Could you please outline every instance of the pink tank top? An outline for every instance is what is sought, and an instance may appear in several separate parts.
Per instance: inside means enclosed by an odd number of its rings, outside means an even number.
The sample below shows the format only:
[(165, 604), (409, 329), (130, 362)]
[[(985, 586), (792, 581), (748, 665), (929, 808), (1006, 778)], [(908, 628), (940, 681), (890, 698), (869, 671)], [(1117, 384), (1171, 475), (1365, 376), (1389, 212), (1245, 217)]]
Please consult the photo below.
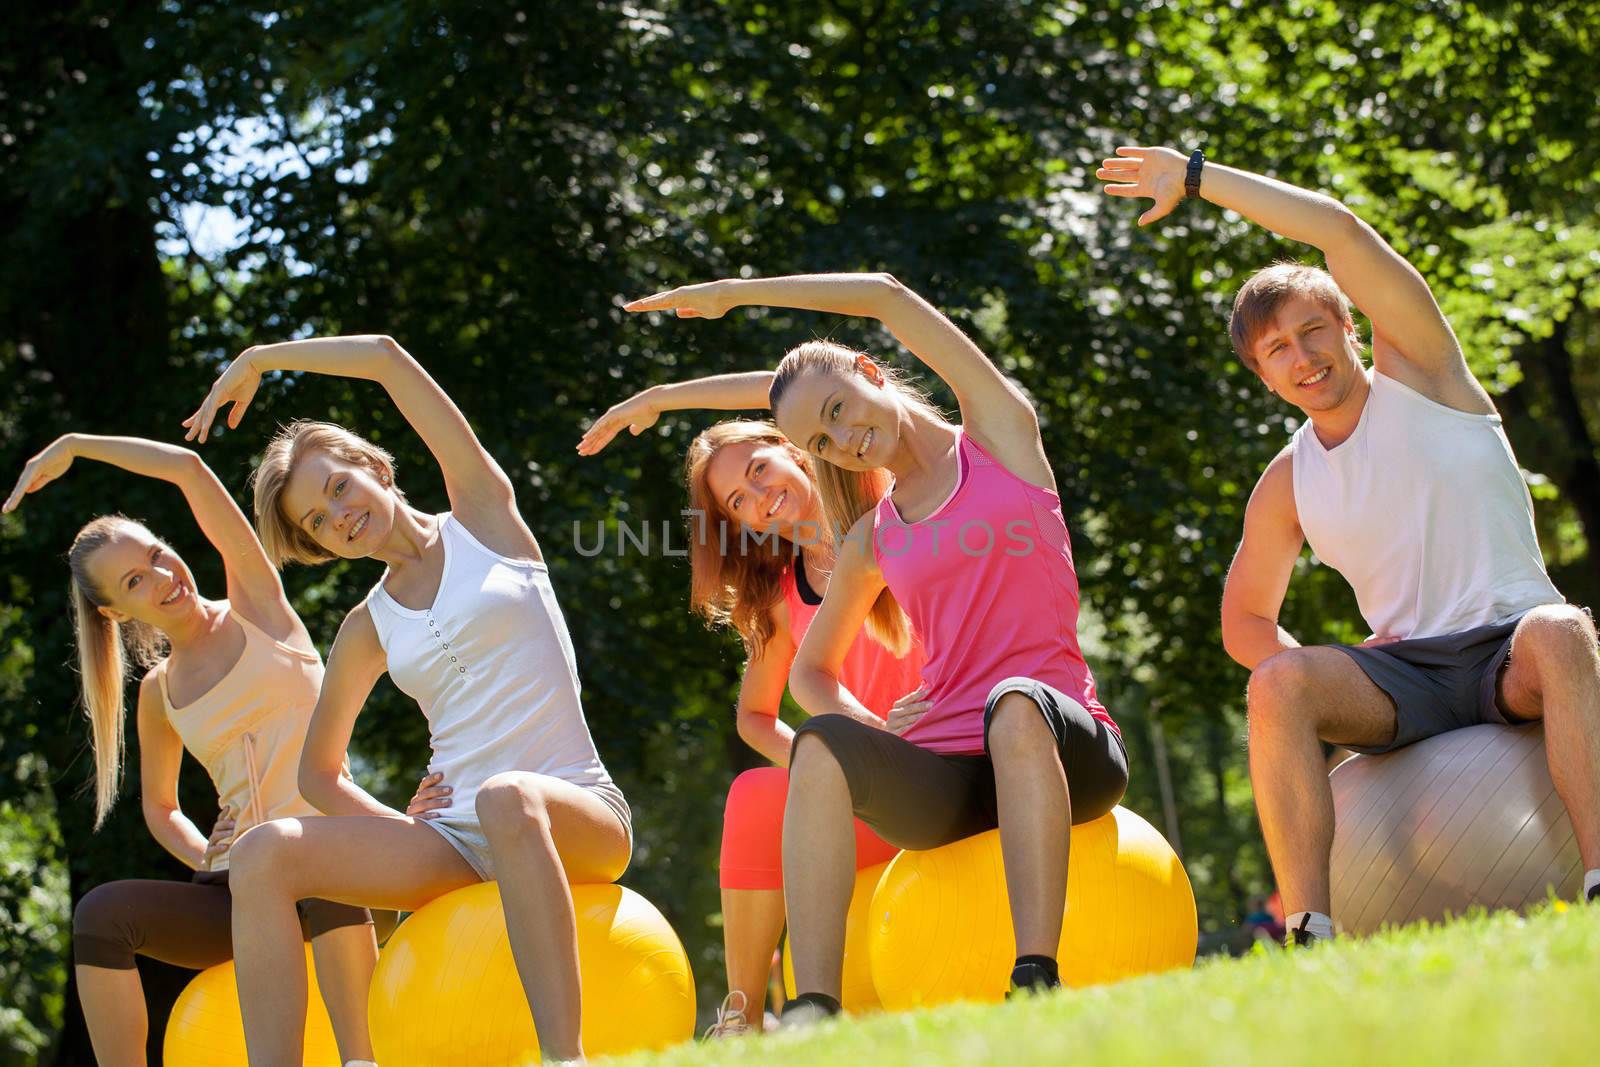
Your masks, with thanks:
[[(898, 658), (863, 629), (856, 637), (847, 653), (840, 671), (840, 681), (868, 710), (884, 720), (897, 699), (919, 688), (925, 655), (915, 636), (905, 656)], [(798, 647), (821, 605), (806, 603), (800, 594), (794, 568), (790, 568), (783, 576), (783, 592), (789, 611), (792, 636)]]
[(1082, 655), (1077, 636), (1079, 593), (1068, 533), (1058, 495), (1015, 476), (962, 431), (958, 435), (959, 478), (950, 497), (925, 520), (904, 523), (889, 493), (879, 502), (874, 523), (874, 552), (883, 576), (922, 639), (928, 657), (922, 671), (933, 706), (904, 737), (923, 747), (946, 754), (975, 754), (983, 752), (983, 711), (989, 693), (998, 682), (1019, 676), (1041, 681), (1078, 701), (1091, 715), (1117, 728), (1096, 697), (1094, 679)]

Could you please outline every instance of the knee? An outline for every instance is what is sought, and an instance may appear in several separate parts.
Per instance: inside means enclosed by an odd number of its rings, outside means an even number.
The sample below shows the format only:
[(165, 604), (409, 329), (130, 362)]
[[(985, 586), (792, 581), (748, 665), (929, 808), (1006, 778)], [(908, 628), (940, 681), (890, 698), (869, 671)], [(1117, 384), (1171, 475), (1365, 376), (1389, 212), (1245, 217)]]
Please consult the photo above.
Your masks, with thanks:
[(799, 783), (797, 788), (802, 792), (810, 791), (822, 783), (844, 779), (844, 770), (837, 754), (838, 746), (849, 744), (850, 727), (868, 730), (872, 728), (837, 715), (823, 715), (811, 719), (798, 730), (792, 747), (789, 774), (791, 783)]
[(1252, 738), (1260, 731), (1283, 726), (1299, 721), (1310, 722), (1304, 715), (1294, 715), (1295, 710), (1303, 706), (1312, 681), (1312, 671), (1303, 650), (1291, 649), (1275, 654), (1262, 662), (1251, 672), (1247, 692), (1247, 709)]
[(1566, 604), (1541, 606), (1528, 612), (1518, 625), (1513, 650), (1513, 656), (1526, 656), (1553, 667), (1567, 665), (1592, 667), (1596, 657), (1596, 633), (1593, 621), (1587, 613), (1578, 608)]
[(73, 911), (73, 938), (115, 939), (118, 926), (118, 919), (123, 910), (116, 883), (105, 883), (92, 889), (80, 899)]
[(299, 836), (299, 825), (295, 820), (283, 819), (259, 824), (250, 828), (233, 843), (228, 853), (230, 892), (236, 897), (243, 891), (258, 892), (285, 879), (292, 866), (292, 853)]
[(731, 785), (726, 799), (724, 816), (725, 824), (742, 823), (753, 820), (762, 820), (774, 813), (781, 817), (788, 791), (788, 773), (781, 768), (763, 767), (746, 771), (737, 776)]
[(991, 758), (1000, 763), (1040, 753), (1055, 753), (1054, 737), (1038, 704), (1024, 692), (1012, 690), (1001, 694), (992, 706), (987, 731), (987, 746)]
[(549, 814), (546, 797), (536, 775), (524, 772), (507, 772), (490, 777), (480, 788), (475, 799), (475, 810), (485, 833), (500, 833), (542, 828), (548, 832)]

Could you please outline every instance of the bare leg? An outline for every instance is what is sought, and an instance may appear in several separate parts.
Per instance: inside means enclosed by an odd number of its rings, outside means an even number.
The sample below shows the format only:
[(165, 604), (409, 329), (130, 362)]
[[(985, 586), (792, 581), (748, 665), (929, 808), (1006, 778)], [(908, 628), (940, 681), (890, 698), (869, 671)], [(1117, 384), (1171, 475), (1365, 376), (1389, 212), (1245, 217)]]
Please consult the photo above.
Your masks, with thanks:
[(102, 1067), (145, 1067), (148, 1035), (148, 1017), (141, 981), (138, 970), (77, 965), (75, 971), (80, 1001), (97, 1063)]
[(786, 913), (782, 889), (740, 890), (723, 888), (721, 892), (726, 966), (729, 991), (742, 993), (746, 1001), (745, 1019), (759, 1031), (764, 1014), (767, 989), (773, 955), (784, 927)]
[(372, 926), (363, 924), (342, 927), (328, 931), (313, 939), (312, 946), (319, 990), (328, 1011), (342, 1061), (375, 1059), (368, 1028), (367, 1009), (371, 978), (379, 956)]
[(543, 1059), (581, 1059), (581, 994), (575, 917), (569, 883), (613, 882), (625, 870), (630, 854), (629, 836), (617, 814), (594, 794), (557, 778), (526, 772), (511, 772), (490, 778), (477, 794), (477, 812), (490, 846), (505, 911), (510, 944), (531, 1009)]
[(303, 1025), (307, 999), (301, 929), (295, 902), (313, 896), (350, 904), (410, 911), (447, 892), (480, 881), (476, 873), (441, 835), (418, 821), (402, 817), (357, 816), (275, 820), (249, 829), (233, 846), (230, 863), (233, 904), (233, 938), (239, 994), (251, 1067), (298, 1067), (303, 1057)]
[(1070, 795), (1054, 737), (1038, 706), (1021, 692), (1009, 692), (1000, 697), (991, 720), (988, 741), (995, 772), (998, 818), (1002, 852), (1018, 955), (1038, 955), (1055, 958), (1059, 947), (1067, 884), (1071, 818)]
[(1584, 865), (1591, 870), (1600, 866), (1600, 662), (1593, 623), (1577, 608), (1563, 605), (1537, 608), (1525, 615), (1514, 632), (1510, 663), (1500, 681), (1500, 696), (1503, 707), (1518, 719), (1544, 719), (1547, 758), (1554, 786), (1567, 807)]
[(1257, 666), (1249, 682), (1249, 765), (1256, 806), (1286, 914), (1305, 911), (1331, 912), (1329, 864), (1334, 832), (1333, 800), (1319, 739), (1339, 744), (1373, 746), (1386, 744), (1394, 738), (1399, 724), (1393, 704), (1347, 653), (1329, 647), (1309, 647), (1281, 652)]
[(803, 732), (795, 743), (790, 769), (790, 785), (785, 812), (783, 855), (785, 893), (797, 992), (822, 993), (837, 1000), (841, 995), (845, 928), (854, 881), (856, 853), (852, 801), (843, 771), (825, 743)]

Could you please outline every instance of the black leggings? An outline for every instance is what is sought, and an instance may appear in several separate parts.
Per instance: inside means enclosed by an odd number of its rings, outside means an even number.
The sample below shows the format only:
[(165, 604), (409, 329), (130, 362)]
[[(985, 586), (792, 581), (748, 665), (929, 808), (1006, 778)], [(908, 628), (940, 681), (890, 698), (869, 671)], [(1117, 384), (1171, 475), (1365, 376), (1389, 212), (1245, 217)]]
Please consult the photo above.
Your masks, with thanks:
[[(74, 963), (112, 969), (133, 969), (138, 954), (190, 969), (204, 969), (232, 959), (231, 930), (231, 899), (227, 871), (197, 872), (191, 882), (133, 879), (116, 881), (95, 887), (79, 901), (73, 916)], [(298, 903), (304, 937), (312, 938), (341, 927), (373, 923), (368, 909), (309, 898)]]
[[(932, 752), (887, 731), (838, 714), (810, 718), (796, 732), (794, 753), (798, 756), (800, 739), (808, 735), (825, 744), (840, 765), (849, 787), (854, 815), (890, 844), (904, 849), (927, 850), (998, 827), (994, 768), (989, 754), (948, 755)], [(984, 721), (985, 748), (994, 711), (1002, 695), (1020, 691), (1038, 708), (1052, 731), (1068, 784), (1073, 824), (1087, 822), (1107, 814), (1123, 796), (1128, 782), (1127, 756), (1119, 733), (1102, 720), (1094, 718), (1080, 704), (1040, 681), (1015, 677), (998, 684), (988, 697)]]

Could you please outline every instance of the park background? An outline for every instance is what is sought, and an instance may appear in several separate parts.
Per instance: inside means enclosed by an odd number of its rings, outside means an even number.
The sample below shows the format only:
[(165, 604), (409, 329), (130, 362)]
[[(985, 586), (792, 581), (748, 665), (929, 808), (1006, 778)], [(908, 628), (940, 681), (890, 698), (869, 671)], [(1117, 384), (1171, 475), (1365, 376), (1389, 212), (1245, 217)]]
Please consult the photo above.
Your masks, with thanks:
[[(449, 391), (515, 481), (522, 510), (543, 544), (575, 640), (589, 719), (605, 760), (633, 803), (639, 844), (625, 881), (663, 909), (691, 952), (704, 1014), (722, 993), (716, 864), (723, 792), (756, 759), (735, 736), (732, 711), (742, 657), (736, 641), (687, 613), (687, 562), (662, 548), (663, 523), (682, 547), (681, 453), (712, 415), (686, 412), (587, 461), (572, 450), (589, 419), (637, 388), (695, 374), (772, 366), (788, 345), (822, 334), (910, 363), (872, 324), (798, 312), (737, 310), (716, 324), (627, 315), (622, 299), (699, 279), (812, 271), (888, 270), (950, 314), (1035, 400), (1074, 536), (1090, 662), (1128, 740), (1135, 774), (1126, 803), (1169, 834), (1193, 881), (1208, 945), (1226, 941), (1270, 876), (1253, 816), (1244, 757), (1244, 673), (1221, 651), (1220, 592), (1253, 479), (1297, 423), (1229, 353), (1225, 311), (1246, 273), (1279, 257), (1316, 257), (1201, 203), (1139, 231), (1133, 203), (1104, 198), (1092, 170), (1118, 144), (1164, 144), (1331, 192), (1372, 223), (1425, 273), (1500, 409), (1535, 499), (1540, 535), (1554, 579), (1572, 601), (1600, 601), (1600, 452), (1600, 226), (1596, 222), (1600, 102), (1592, 72), (1600, 19), (1588, 3), (1137, 2), (656, 0), (438, 5), (406, 1), (89, 3), (14, 7), (0, 36), (0, 470), (8, 486), (28, 456), (66, 430), (176, 438), (224, 360), (249, 344), (319, 333), (386, 332), (401, 340)], [(0, 1063), (92, 1063), (70, 984), (70, 904), (97, 883), (120, 877), (185, 875), (145, 832), (137, 801), (137, 746), (117, 813), (93, 835), (86, 725), (77, 713), (64, 549), (85, 519), (109, 509), (144, 518), (189, 560), (204, 591), (220, 589), (220, 571), (173, 488), (84, 462), (0, 525)], [(443, 508), (438, 470), (374, 385), (276, 376), (240, 426), (201, 452), (243, 504), (251, 463), (276, 423), (295, 417), (333, 418), (393, 450), (413, 501)], [(384, 681), (358, 723), (352, 754), (364, 785), (402, 805), (427, 761), (425, 723), (413, 705)], [(1366, 636), (1346, 587), (1308, 554), (1299, 565), (1284, 618), (1306, 643)], [(363, 562), (286, 572), (290, 593), (322, 648), (380, 570)], [(203, 772), (186, 762), (184, 808), (207, 827), (216, 807)], [(156, 966), (145, 972), (153, 1004), (170, 1001), (185, 974)], [(619, 528), (647, 525), (651, 550), (617, 552)]]

